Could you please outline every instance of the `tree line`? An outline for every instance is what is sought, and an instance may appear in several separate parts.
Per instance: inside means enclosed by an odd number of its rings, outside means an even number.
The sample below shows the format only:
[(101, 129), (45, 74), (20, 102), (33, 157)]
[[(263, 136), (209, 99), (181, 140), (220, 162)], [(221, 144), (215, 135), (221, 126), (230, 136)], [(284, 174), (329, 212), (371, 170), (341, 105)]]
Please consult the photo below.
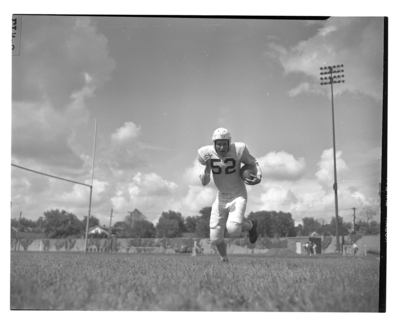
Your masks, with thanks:
[[(124, 220), (116, 222), (112, 228), (112, 233), (122, 238), (171, 238), (182, 237), (182, 233), (193, 233), (196, 238), (209, 238), (209, 224), (211, 212), (211, 207), (205, 207), (200, 210), (198, 215), (183, 217), (181, 213), (172, 210), (162, 213), (156, 225), (149, 221), (145, 215), (137, 209), (125, 216)], [(271, 211), (259, 211), (249, 213), (246, 220), (257, 220), (259, 237), (276, 238), (285, 237), (308, 236), (314, 234), (327, 236), (336, 235), (336, 218), (332, 217), (329, 223), (312, 217), (304, 217), (301, 223), (296, 226), (291, 213)], [(19, 219), (11, 219), (11, 226), (17, 229), (19, 224), (20, 232), (31, 232), (42, 233), (49, 238), (84, 237), (86, 232), (87, 215), (82, 220), (70, 212), (56, 209), (47, 211), (40, 217), (36, 221), (24, 218)], [(364, 219), (357, 219), (354, 230), (354, 224), (350, 222), (344, 222), (342, 217), (339, 217), (339, 236), (355, 233), (371, 235), (380, 233), (380, 224), (372, 219), (376, 213), (369, 206), (360, 211)], [(100, 220), (92, 215), (89, 220), (89, 228), (100, 225)]]
[[(44, 233), (49, 238), (79, 237), (86, 232), (87, 216), (84, 216), (82, 220), (72, 213), (62, 210), (55, 209), (47, 211), (35, 221), (22, 217), (19, 220), (15, 218), (11, 219), (11, 227), (20, 231), (21, 232)], [(92, 215), (89, 220), (89, 228), (100, 224), (99, 219)]]

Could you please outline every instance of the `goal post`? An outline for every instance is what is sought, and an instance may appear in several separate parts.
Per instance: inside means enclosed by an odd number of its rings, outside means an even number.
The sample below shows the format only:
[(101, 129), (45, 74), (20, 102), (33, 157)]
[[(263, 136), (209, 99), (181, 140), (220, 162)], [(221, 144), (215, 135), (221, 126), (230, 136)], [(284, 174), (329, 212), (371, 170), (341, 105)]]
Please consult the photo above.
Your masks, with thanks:
[(93, 159), (92, 164), (91, 179), (91, 183), (89, 184), (84, 183), (52, 175), (37, 171), (24, 167), (16, 165), (11, 163), (11, 166), (19, 168), (24, 170), (42, 175), (53, 178), (61, 180), (88, 187), (90, 188), (89, 201), (89, 207), (87, 220), (86, 224), (85, 239), (85, 246), (84, 251), (85, 255), (87, 252), (88, 234), (89, 226), (89, 222), (91, 215), (92, 196), (93, 188), (94, 169), (95, 161), (96, 142), (97, 128), (97, 119), (96, 117), (95, 122), (94, 142), (93, 149)]

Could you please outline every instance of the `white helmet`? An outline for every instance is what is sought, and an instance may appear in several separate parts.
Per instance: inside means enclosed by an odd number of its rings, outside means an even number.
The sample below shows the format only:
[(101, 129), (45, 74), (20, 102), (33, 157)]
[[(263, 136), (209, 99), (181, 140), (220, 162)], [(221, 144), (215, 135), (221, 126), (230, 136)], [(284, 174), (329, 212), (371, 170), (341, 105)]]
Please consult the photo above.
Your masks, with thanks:
[(220, 140), (228, 140), (228, 149), (231, 143), (231, 137), (230, 133), (227, 129), (223, 128), (219, 128), (215, 130), (212, 137), (212, 140), (214, 143), (215, 146), (215, 141)]

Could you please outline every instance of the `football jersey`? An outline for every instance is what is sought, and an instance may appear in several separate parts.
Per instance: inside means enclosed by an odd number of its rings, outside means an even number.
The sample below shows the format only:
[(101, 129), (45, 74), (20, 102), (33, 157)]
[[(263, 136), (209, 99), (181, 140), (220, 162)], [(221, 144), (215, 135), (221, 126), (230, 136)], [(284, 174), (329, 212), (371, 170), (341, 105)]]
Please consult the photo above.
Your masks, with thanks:
[(256, 163), (256, 159), (250, 154), (245, 144), (240, 142), (235, 142), (230, 145), (228, 152), (225, 157), (220, 157), (217, 153), (213, 145), (204, 146), (198, 150), (198, 160), (202, 165), (206, 165), (204, 158), (207, 154), (211, 154), (211, 166), (214, 182), (216, 186), (221, 193), (236, 193), (246, 188), (245, 185), (240, 176), (240, 172), (241, 164), (247, 164), (252, 165)]

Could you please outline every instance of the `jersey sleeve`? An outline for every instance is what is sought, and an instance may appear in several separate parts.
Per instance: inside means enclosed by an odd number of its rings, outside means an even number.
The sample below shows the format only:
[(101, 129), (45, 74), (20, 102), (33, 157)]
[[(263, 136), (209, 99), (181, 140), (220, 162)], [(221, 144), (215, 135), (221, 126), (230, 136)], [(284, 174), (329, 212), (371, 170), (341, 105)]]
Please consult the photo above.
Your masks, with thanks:
[(250, 153), (247, 147), (244, 143), (240, 143), (239, 149), (240, 151), (240, 161), (244, 164), (250, 165), (254, 165), (257, 161)]

